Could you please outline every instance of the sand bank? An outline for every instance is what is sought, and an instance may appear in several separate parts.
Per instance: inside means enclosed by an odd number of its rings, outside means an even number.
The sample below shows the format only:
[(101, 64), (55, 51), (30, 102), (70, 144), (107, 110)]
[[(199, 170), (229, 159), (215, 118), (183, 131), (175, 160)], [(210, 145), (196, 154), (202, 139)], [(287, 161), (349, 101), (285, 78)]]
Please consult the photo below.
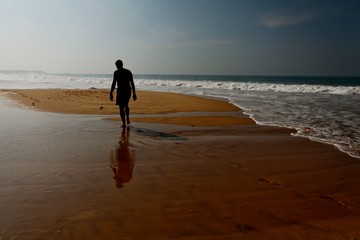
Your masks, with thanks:
[[(143, 114), (132, 119), (133, 122), (146, 122), (161, 123), (178, 124), (198, 126), (233, 125), (254, 124), (254, 121), (243, 115), (239, 112), (239, 108), (225, 101), (217, 99), (202, 98), (198, 97), (173, 93), (154, 92), (146, 91), (137, 91), (138, 101), (130, 101), (131, 114)], [(115, 103), (109, 100), (109, 90), (66, 90), (54, 89), (26, 90), (2, 90), (10, 97), (18, 102), (23, 106), (40, 111), (46, 111), (59, 113), (80, 114), (97, 114), (101, 115), (112, 114), (118, 115), (119, 110)], [(176, 112), (212, 112), (206, 116), (195, 116), (197, 115), (182, 117), (170, 117), (164, 116), (160, 117), (150, 117), (144, 114), (167, 114)], [(221, 112), (234, 112), (236, 116), (213, 116)], [(120, 121), (119, 117), (115, 118), (106, 118), (110, 120)]]
[(332, 146), (314, 142), (307, 139), (290, 136), (291, 130), (247, 124), (243, 125), (202, 127), (181, 125), (141, 123), (136, 121), (130, 128), (120, 129), (116, 122), (102, 120), (103, 116), (54, 114), (13, 107), (3, 99), (0, 103), (1, 140), (0, 163), (0, 238), (8, 239), (223, 239), (360, 239), (360, 162), (339, 151)]

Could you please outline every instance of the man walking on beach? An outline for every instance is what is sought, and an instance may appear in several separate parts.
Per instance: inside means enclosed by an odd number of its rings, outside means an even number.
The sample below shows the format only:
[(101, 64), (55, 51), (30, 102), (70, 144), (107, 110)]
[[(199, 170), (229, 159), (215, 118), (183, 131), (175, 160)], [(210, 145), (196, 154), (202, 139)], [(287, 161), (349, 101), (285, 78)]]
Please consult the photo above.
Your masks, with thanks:
[[(133, 76), (130, 70), (123, 68), (123, 63), (121, 60), (117, 60), (115, 64), (117, 68), (113, 75), (113, 79), (111, 87), (110, 96), (110, 100), (113, 101), (113, 92), (117, 84), (116, 106), (117, 105), (119, 106), (120, 114), (121, 119), (123, 124), (122, 127), (125, 128), (126, 124), (130, 124), (129, 113), (130, 115), (130, 110), (128, 105), (131, 95), (131, 90), (133, 94), (133, 100), (135, 101), (137, 98), (135, 90), (135, 84), (134, 86)], [(126, 121), (124, 120), (126, 115)]]

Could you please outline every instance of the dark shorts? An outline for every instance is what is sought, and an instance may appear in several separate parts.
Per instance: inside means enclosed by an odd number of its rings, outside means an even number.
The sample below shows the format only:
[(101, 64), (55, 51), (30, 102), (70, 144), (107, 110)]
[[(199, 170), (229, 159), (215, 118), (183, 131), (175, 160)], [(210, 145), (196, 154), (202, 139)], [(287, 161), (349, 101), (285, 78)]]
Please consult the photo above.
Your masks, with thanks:
[(129, 102), (131, 95), (131, 90), (129, 90), (130, 91), (117, 92), (116, 99), (116, 105), (123, 106), (127, 106)]

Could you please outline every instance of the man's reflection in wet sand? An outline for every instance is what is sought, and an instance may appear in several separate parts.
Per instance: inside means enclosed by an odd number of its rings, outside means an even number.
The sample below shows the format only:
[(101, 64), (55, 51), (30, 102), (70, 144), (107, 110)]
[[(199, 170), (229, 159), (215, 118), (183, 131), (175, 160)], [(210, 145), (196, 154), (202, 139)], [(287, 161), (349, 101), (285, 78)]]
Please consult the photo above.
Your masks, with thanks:
[(132, 175), (134, 166), (134, 154), (130, 151), (129, 146), (129, 142), (130, 128), (123, 128), (122, 131), (121, 138), (117, 147), (116, 150), (111, 152), (110, 167), (114, 174), (114, 178), (117, 188), (122, 188), (124, 183), (128, 183), (132, 179)]

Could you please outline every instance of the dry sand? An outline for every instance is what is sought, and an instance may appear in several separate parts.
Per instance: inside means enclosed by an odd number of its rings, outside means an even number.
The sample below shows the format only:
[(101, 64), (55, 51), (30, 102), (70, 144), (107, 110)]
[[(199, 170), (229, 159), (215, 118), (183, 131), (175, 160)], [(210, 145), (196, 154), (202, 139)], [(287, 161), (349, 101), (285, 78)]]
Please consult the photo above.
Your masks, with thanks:
[[(142, 99), (131, 107), (135, 110), (142, 103), (152, 105), (152, 100), (157, 97), (158, 114), (174, 112), (178, 107), (172, 97), (179, 97), (184, 107), (180, 112), (195, 111), (188, 116), (137, 117), (143, 119), (152, 118), (168, 124), (134, 122), (130, 128), (120, 129), (116, 122), (102, 120), (103, 116), (85, 115), (50, 114), (12, 107), (2, 96), (0, 118), (3, 127), (0, 131), (1, 142), (0, 161), (0, 239), (219, 239), (360, 239), (360, 162), (329, 145), (314, 142), (304, 138), (290, 136), (293, 130), (255, 125), (251, 120), (247, 122), (232, 105), (207, 99), (195, 100), (204, 101), (206, 109), (194, 105), (195, 99), (191, 97), (191, 103), (185, 103), (187, 97), (147, 92), (138, 92)], [(182, 118), (198, 119), (200, 124), (194, 126), (180, 125)], [(243, 118), (242, 123), (223, 124), (224, 118)], [(209, 119), (218, 123), (210, 127), (200, 126)], [(47, 99), (46, 91), (37, 90), (36, 96)], [(228, 117), (220, 111), (233, 111)], [(28, 97), (29, 92), (16, 90)], [(53, 106), (62, 105), (55, 101)], [(204, 116), (198, 112), (207, 112)], [(230, 107), (225, 110), (224, 104)]]
[[(176, 124), (199, 126), (232, 125), (254, 124), (254, 121), (243, 115), (239, 114), (239, 109), (235, 106), (227, 102), (216, 99), (209, 99), (192, 96), (173, 93), (154, 92), (144, 91), (137, 91), (138, 100), (136, 102), (130, 101), (131, 114), (142, 114), (142, 117), (135, 117), (130, 120), (133, 122), (146, 122)], [(97, 114), (101, 115), (108, 114), (119, 114), (119, 109), (114, 102), (109, 101), (109, 90), (61, 90), (63, 89), (31, 90), (2, 90), (10, 94), (8, 96), (17, 101), (23, 106), (41, 111), (47, 111), (59, 113), (80, 114)], [(194, 113), (192, 116), (172, 117), (162, 116), (164, 117), (150, 117), (144, 114), (167, 114), (177, 112), (211, 112), (215, 113), (224, 112), (237, 112), (236, 116), (212, 116), (208, 116), (197, 116)], [(120, 121), (119, 117), (115, 118), (106, 118), (109, 120)]]

